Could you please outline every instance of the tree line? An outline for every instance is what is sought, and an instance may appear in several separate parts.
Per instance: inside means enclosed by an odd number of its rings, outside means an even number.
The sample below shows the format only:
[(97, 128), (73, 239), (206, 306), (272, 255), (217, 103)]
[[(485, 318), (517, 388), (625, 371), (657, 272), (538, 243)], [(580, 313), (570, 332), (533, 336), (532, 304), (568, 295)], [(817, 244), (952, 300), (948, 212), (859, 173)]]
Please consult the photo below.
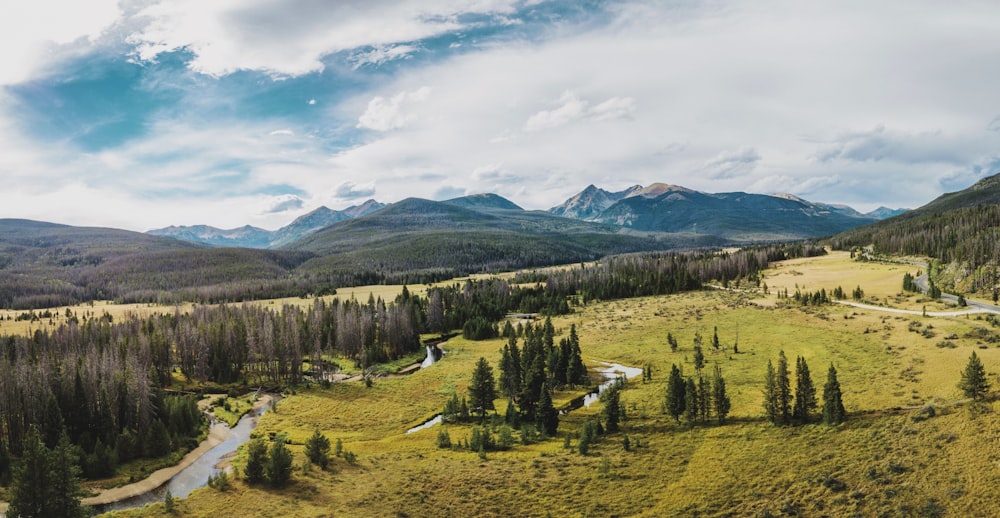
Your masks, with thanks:
[[(801, 257), (807, 257), (826, 254), (823, 248), (807, 243), (750, 247), (735, 251), (646, 253), (617, 256), (606, 258), (597, 264), (551, 272), (545, 275), (545, 287), (548, 292), (556, 294), (561, 298), (579, 297), (582, 303), (592, 300), (607, 300), (643, 296), (663, 295), (699, 289), (708, 281), (717, 281), (726, 286), (733, 281), (744, 279), (756, 284), (760, 282), (759, 275), (771, 262)], [(519, 276), (514, 279), (515, 284), (522, 281)], [(530, 278), (537, 279), (539, 275), (535, 274)]]

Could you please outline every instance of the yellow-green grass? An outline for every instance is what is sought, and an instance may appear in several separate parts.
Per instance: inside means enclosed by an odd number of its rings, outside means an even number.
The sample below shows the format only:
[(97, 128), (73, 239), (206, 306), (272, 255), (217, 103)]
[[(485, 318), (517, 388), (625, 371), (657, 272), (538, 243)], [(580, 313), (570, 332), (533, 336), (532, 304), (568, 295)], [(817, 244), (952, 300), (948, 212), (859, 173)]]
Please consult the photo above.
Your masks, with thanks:
[[(865, 295), (861, 302), (893, 308), (919, 311), (926, 310), (931, 312), (961, 309), (941, 300), (933, 300), (919, 294), (903, 292), (902, 287), (903, 277), (907, 272), (915, 276), (925, 268), (911, 264), (867, 262), (852, 260), (849, 252), (834, 251), (824, 256), (798, 259), (780, 262), (764, 273), (762, 280), (768, 287), (770, 295), (765, 297), (762, 293), (757, 293), (760, 303), (774, 305), (778, 302), (777, 294), (786, 290), (791, 297), (797, 289), (803, 292), (815, 292), (824, 289), (832, 296), (833, 291), (840, 286), (849, 298), (856, 287), (861, 287)], [(910, 262), (920, 262), (916, 258)]]
[[(1000, 427), (991, 403), (973, 406), (964, 401), (956, 384), (972, 350), (981, 357), (992, 381), (1000, 364), (1000, 348), (965, 335), (977, 328), (997, 331), (976, 317), (934, 318), (901, 315), (834, 305), (806, 308), (777, 308), (739, 292), (710, 291), (594, 304), (553, 320), (561, 336), (575, 323), (586, 359), (653, 367), (652, 382), (631, 381), (621, 397), (630, 415), (623, 429), (640, 448), (624, 452), (621, 433), (598, 442), (587, 457), (563, 448), (563, 434), (575, 434), (587, 418), (600, 414), (601, 404), (562, 417), (559, 438), (480, 457), (468, 451), (439, 450), (435, 444), (440, 425), (408, 435), (403, 432), (438, 413), (452, 393), (465, 391), (475, 361), (483, 355), (496, 367), (503, 340), (472, 342), (457, 338), (447, 342), (445, 360), (409, 376), (378, 379), (370, 389), (359, 383), (341, 383), (291, 394), (260, 420), (257, 436), (287, 433), (298, 465), (304, 460), (303, 443), (316, 427), (358, 456), (357, 466), (336, 458), (332, 472), (297, 470), (292, 485), (284, 490), (250, 487), (237, 479), (229, 492), (201, 489), (177, 506), (183, 515), (351, 516), (609, 516), (750, 516), (771, 514), (894, 516), (930, 514), (939, 506), (955, 516), (1000, 514), (992, 489), (1000, 479), (995, 443)], [(835, 429), (818, 424), (780, 428), (762, 421), (762, 387), (768, 360), (775, 361), (783, 350), (793, 369), (796, 355), (806, 358), (820, 394), (829, 364), (836, 365), (851, 420)], [(708, 366), (721, 365), (733, 403), (729, 425), (689, 428), (661, 412), (670, 364), (682, 365), (686, 374), (694, 374), (692, 343), (696, 332), (701, 333)], [(797, 263), (796, 270), (814, 271), (804, 290), (862, 285), (867, 293), (891, 293), (901, 282), (903, 270), (836, 257), (815, 263)], [(446, 425), (453, 443), (469, 437), (470, 425)], [(676, 336), (681, 348), (673, 353), (667, 344), (667, 332)], [(162, 513), (162, 504), (131, 515), (153, 516)], [(556, 405), (564, 404), (580, 392), (559, 392)], [(710, 346), (716, 325), (722, 346), (718, 352)], [(936, 417), (922, 419), (928, 405), (935, 408)], [(955, 348), (937, 346), (947, 338)], [(242, 448), (235, 467), (242, 466)]]
[[(256, 401), (254, 393), (240, 398), (230, 397), (223, 397), (216, 401), (212, 410), (212, 414), (218, 419), (226, 423), (230, 428), (234, 427), (242, 416), (252, 409), (253, 405)], [(229, 407), (227, 411), (226, 405)]]

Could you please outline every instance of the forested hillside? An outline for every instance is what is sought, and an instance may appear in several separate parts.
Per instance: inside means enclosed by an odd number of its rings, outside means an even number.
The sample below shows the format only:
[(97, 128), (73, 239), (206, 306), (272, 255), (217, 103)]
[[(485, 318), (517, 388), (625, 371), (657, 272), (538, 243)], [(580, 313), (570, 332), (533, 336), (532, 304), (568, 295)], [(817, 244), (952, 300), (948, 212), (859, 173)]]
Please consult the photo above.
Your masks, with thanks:
[(877, 254), (928, 256), (952, 265), (964, 281), (964, 290), (989, 293), (996, 289), (998, 282), (997, 261), (1000, 256), (1000, 174), (983, 179), (966, 190), (946, 194), (920, 208), (872, 225), (855, 229), (836, 236), (830, 242), (835, 248), (845, 249), (873, 245)]

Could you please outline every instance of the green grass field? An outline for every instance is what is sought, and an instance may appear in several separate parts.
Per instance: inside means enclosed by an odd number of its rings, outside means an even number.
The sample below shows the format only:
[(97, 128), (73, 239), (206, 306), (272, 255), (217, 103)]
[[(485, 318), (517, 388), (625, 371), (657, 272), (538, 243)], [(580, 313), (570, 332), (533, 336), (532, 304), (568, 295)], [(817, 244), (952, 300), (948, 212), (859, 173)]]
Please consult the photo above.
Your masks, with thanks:
[[(892, 299), (900, 290), (905, 266), (856, 263), (840, 253), (829, 257), (781, 263), (765, 276), (773, 295), (718, 290), (592, 304), (553, 321), (559, 334), (577, 325), (585, 360), (653, 367), (652, 382), (631, 381), (621, 396), (629, 415), (621, 433), (606, 437), (585, 456), (564, 448), (564, 434), (574, 436), (588, 417), (600, 413), (600, 404), (563, 416), (556, 439), (488, 454), (485, 460), (468, 451), (439, 450), (435, 444), (439, 426), (408, 435), (403, 432), (438, 413), (453, 391), (465, 391), (475, 360), (484, 355), (496, 369), (503, 340), (473, 342), (452, 338), (443, 361), (409, 376), (377, 379), (370, 389), (359, 383), (343, 383), (291, 393), (260, 421), (256, 436), (287, 432), (298, 466), (304, 459), (302, 442), (317, 428), (358, 456), (354, 466), (336, 458), (331, 471), (297, 469), (288, 488), (249, 487), (238, 479), (227, 492), (203, 488), (176, 505), (181, 516), (783, 516), (988, 516), (1000, 514), (1000, 504), (991, 491), (1000, 478), (995, 440), (1000, 430), (992, 403), (973, 405), (963, 400), (956, 383), (972, 350), (980, 356), (995, 386), (1000, 350), (987, 339), (998, 330), (977, 317), (925, 318), (836, 305), (803, 308), (778, 305), (773, 293), (779, 286), (807, 290), (863, 287), (867, 298)], [(797, 355), (806, 358), (819, 393), (831, 362), (837, 368), (850, 420), (837, 428), (817, 424), (779, 428), (763, 421), (762, 392), (765, 366), (783, 350), (792, 363)], [(666, 377), (672, 363), (693, 374), (692, 346), (695, 333), (702, 334), (708, 366), (721, 365), (733, 404), (729, 425), (689, 428), (662, 412)], [(471, 433), (468, 425), (447, 425), (452, 441), (460, 441)], [(122, 515), (162, 516), (161, 504)], [(556, 405), (565, 403), (580, 392), (556, 393)], [(677, 337), (680, 349), (671, 353), (666, 333)], [(710, 344), (716, 326), (722, 347), (715, 351)], [(623, 435), (641, 446), (624, 452)]]

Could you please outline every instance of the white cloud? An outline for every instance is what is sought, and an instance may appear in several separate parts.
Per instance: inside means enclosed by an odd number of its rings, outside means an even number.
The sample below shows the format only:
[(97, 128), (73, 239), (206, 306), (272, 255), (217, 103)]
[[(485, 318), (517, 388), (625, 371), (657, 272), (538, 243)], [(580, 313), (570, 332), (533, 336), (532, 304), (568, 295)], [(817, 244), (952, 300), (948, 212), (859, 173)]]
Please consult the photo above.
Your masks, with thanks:
[[(58, 0), (34, 0), (22, 2), (6, 2), (0, 16), (0, 48), (4, 49), (0, 54), (0, 85), (18, 83), (32, 79), (35, 75), (43, 72), (61, 58), (79, 51), (79, 47), (86, 47), (116, 21), (120, 13), (116, 0), (89, 0), (85, 2), (66, 2)], [(66, 45), (76, 43), (76, 48)]]
[(369, 101), (366, 111), (360, 116), (357, 127), (379, 131), (387, 131), (404, 127), (415, 119), (415, 115), (406, 111), (410, 104), (424, 102), (430, 94), (430, 87), (422, 87), (412, 92), (401, 92), (388, 99), (381, 96), (376, 96)]
[(324, 56), (342, 51), (366, 47), (389, 47), (396, 44), (415, 41), (464, 28), (457, 18), (463, 14), (501, 14), (511, 12), (517, 0), (446, 0), (431, 2), (415, 0), (374, 0), (363, 2), (334, 2), (315, 0), (161, 0), (143, 9), (140, 18), (142, 23), (128, 39), (136, 48), (137, 58), (151, 61), (164, 52), (186, 49), (196, 54), (190, 68), (205, 74), (220, 76), (243, 70), (263, 71), (279, 76), (295, 76), (322, 70)]
[(282, 195), (274, 197), (263, 212), (266, 214), (276, 214), (283, 213), (300, 209), (304, 207), (304, 201), (296, 195)]
[(555, 108), (550, 110), (542, 110), (530, 116), (525, 125), (526, 131), (536, 131), (558, 127), (583, 117), (587, 111), (588, 102), (581, 100), (571, 91), (567, 91), (562, 93), (557, 101), (559, 105)]
[(374, 195), (376, 191), (375, 183), (371, 182), (367, 184), (358, 185), (353, 182), (344, 182), (337, 186), (334, 192), (334, 197), (342, 199), (354, 199), (370, 197)]
[(613, 97), (595, 106), (590, 110), (590, 114), (593, 119), (599, 121), (626, 119), (631, 119), (636, 110), (636, 102), (633, 98), (627, 97)]
[(737, 151), (723, 151), (705, 163), (702, 169), (708, 178), (717, 179), (729, 179), (733, 178), (744, 177), (752, 173), (757, 164), (762, 159), (756, 150), (750, 147), (742, 147)]
[[(731, 1), (667, 8), (660, 2), (630, 2), (614, 6), (619, 18), (607, 28), (525, 44), (488, 47), (427, 67), (406, 69), (382, 92), (408, 92), (428, 85), (435, 93), (420, 105), (419, 118), (380, 117), (378, 127), (399, 130), (375, 135), (332, 159), (331, 166), (342, 174), (393, 179), (380, 184), (380, 195), (390, 200), (393, 192), (430, 196), (434, 188), (405, 180), (406, 172), (434, 170), (448, 176), (451, 184), (476, 193), (493, 186), (486, 177), (467, 174), (484, 164), (500, 164), (513, 175), (535, 179), (525, 198), (513, 201), (530, 208), (550, 207), (587, 185), (669, 182), (711, 192), (743, 190), (809, 192), (817, 201), (866, 203), (880, 195), (887, 204), (915, 206), (936, 197), (938, 179), (961, 164), (971, 165), (1000, 147), (1000, 133), (987, 130), (996, 111), (994, 84), (1000, 83), (1000, 69), (981, 66), (1000, 50), (1000, 38), (986, 20), (1000, 15), (996, 4), (973, 0), (954, 10), (926, 0), (891, 0), (883, 3), (837, 2), (800, 3), (786, 0)], [(894, 159), (878, 159), (877, 135), (857, 135), (842, 128), (871, 128), (884, 124)], [(370, 96), (353, 102), (362, 112)], [(828, 152), (837, 160), (816, 160)]]
[(588, 101), (580, 99), (573, 91), (567, 90), (561, 94), (556, 102), (557, 106), (553, 109), (540, 111), (530, 116), (525, 124), (525, 130), (531, 132), (554, 128), (585, 118), (596, 121), (604, 121), (624, 119), (631, 119), (636, 109), (636, 100), (630, 97), (612, 97), (594, 106)]
[(350, 60), (353, 64), (353, 68), (356, 69), (366, 65), (371, 65), (378, 66), (393, 60), (409, 58), (414, 53), (418, 51), (418, 48), (412, 45), (391, 45), (387, 46), (382, 46), (366, 51), (359, 52), (351, 56)]

